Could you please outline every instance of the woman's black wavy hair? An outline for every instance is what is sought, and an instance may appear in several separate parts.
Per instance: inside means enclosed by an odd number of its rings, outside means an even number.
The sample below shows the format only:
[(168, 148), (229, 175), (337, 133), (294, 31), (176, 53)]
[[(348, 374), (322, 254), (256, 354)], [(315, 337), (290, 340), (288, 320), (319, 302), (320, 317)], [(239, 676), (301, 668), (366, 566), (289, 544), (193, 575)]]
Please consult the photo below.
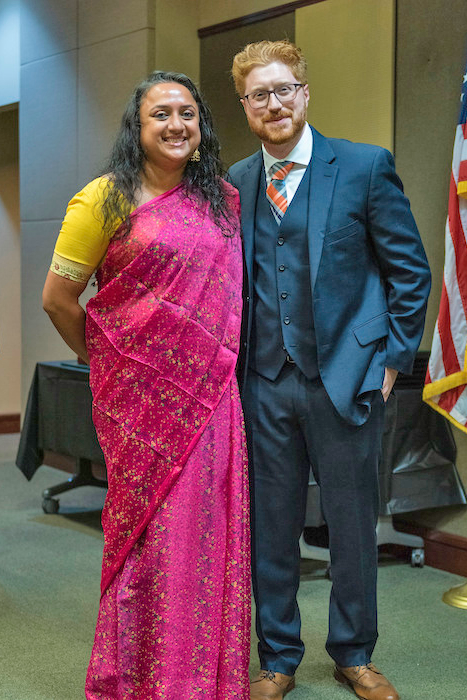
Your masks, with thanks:
[(142, 101), (152, 86), (159, 83), (179, 83), (188, 89), (198, 105), (201, 140), (199, 147), (200, 162), (187, 162), (184, 174), (184, 182), (188, 191), (200, 196), (205, 201), (210, 203), (213, 216), (217, 223), (221, 224), (221, 219), (228, 220), (226, 196), (221, 179), (223, 171), (219, 155), (219, 143), (214, 130), (211, 112), (194, 83), (185, 74), (169, 71), (154, 71), (136, 87), (128, 102), (122, 117), (121, 125), (106, 165), (101, 174), (110, 174), (111, 185), (107, 185), (102, 206), (103, 226), (105, 231), (109, 233), (116, 218), (125, 222), (125, 230), (129, 231), (131, 224), (129, 215), (132, 208), (136, 203), (136, 193), (141, 187), (140, 173), (143, 169), (145, 158), (140, 142), (140, 107)]

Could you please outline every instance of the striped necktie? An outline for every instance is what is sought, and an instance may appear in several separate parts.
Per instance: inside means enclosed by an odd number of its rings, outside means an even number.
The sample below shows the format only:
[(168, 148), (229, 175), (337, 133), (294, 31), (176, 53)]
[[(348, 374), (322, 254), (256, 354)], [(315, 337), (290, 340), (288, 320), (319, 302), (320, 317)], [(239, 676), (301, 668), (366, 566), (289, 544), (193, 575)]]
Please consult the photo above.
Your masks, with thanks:
[(279, 226), (288, 207), (285, 179), (287, 175), (293, 167), (294, 163), (289, 161), (278, 161), (271, 167), (269, 171), (272, 176), (271, 181), (266, 190), (266, 195), (270, 204), (272, 212)]

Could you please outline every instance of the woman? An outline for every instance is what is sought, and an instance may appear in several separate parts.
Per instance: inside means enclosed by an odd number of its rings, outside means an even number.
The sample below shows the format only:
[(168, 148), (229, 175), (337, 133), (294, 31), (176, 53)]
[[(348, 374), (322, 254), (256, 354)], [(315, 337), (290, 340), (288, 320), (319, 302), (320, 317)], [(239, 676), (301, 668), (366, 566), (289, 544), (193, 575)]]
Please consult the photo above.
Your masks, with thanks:
[[(235, 373), (240, 331), (242, 265), (237, 192), (219, 177), (218, 146), (209, 112), (192, 82), (184, 75), (157, 71), (137, 87), (125, 111), (106, 175), (92, 182), (70, 202), (44, 288), (43, 305), (68, 346), (89, 363), (95, 427), (106, 459), (109, 487), (102, 518), (105, 539), (100, 604), (95, 640), (86, 682), (88, 700), (139, 699), (181, 700), (249, 698), (247, 670), (249, 654), (249, 564), (247, 468), (243, 424)], [(95, 267), (99, 288), (85, 312), (77, 301)]]

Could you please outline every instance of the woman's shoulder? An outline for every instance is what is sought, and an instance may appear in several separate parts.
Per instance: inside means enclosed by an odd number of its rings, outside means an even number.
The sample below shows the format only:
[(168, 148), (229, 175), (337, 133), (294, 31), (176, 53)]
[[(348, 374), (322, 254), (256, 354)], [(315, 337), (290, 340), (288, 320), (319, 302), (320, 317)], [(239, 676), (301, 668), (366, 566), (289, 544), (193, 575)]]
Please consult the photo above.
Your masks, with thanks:
[(97, 205), (102, 203), (105, 197), (106, 190), (112, 185), (111, 179), (109, 175), (104, 175), (96, 178), (89, 182), (78, 192), (73, 196), (69, 203), (69, 206), (79, 203), (91, 205)]
[[(71, 198), (66, 209), (65, 220), (72, 221), (80, 221), (84, 224), (88, 225), (92, 222), (102, 227), (104, 223), (103, 206), (111, 188), (113, 187), (113, 182), (110, 174), (106, 174), (98, 177), (89, 182)], [(116, 229), (119, 225), (120, 221), (116, 219), (115, 224)]]
[[(67, 266), (71, 261), (85, 266), (87, 276), (95, 269), (104, 255), (109, 242), (109, 237), (105, 235), (103, 230), (102, 203), (105, 197), (105, 191), (109, 181), (108, 176), (96, 178), (87, 184), (73, 196), (68, 205), (62, 224), (55, 248), (55, 254), (68, 261)], [(70, 274), (70, 270), (66, 268), (66, 274)], [(58, 262), (63, 264), (63, 259)]]

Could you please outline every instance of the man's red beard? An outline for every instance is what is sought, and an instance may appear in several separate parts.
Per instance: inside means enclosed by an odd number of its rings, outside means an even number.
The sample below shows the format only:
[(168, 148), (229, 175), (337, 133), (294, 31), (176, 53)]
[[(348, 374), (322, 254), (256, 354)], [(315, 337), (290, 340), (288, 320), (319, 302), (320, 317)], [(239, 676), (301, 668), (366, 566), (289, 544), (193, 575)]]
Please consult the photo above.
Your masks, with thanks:
[[(262, 142), (276, 145), (280, 145), (292, 140), (298, 134), (302, 131), (306, 121), (307, 113), (306, 105), (301, 113), (295, 113), (286, 109), (276, 114), (272, 118), (272, 114), (266, 119), (259, 122), (248, 119), (249, 127), (254, 134), (259, 137)], [(274, 117), (277, 119), (284, 117), (289, 118), (287, 122), (283, 125), (274, 126)]]

